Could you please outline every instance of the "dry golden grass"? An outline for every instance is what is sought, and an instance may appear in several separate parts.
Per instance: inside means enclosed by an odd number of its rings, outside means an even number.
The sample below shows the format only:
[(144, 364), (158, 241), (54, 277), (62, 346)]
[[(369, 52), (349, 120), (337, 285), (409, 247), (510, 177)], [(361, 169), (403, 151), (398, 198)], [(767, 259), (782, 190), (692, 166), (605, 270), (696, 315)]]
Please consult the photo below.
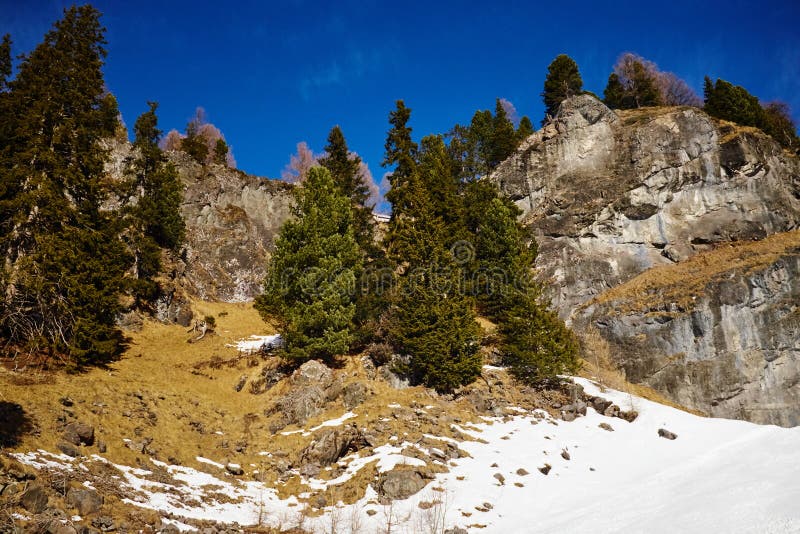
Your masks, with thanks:
[(610, 289), (586, 304), (582, 308), (595, 304), (613, 304), (617, 313), (637, 312), (656, 309), (664, 309), (670, 305), (675, 305), (681, 309), (690, 309), (696, 297), (703, 295), (708, 285), (723, 278), (733, 271), (739, 271), (747, 274), (770, 265), (783, 256), (800, 254), (800, 231), (796, 231), (774, 234), (760, 241), (737, 242), (722, 244), (713, 250), (698, 254), (678, 264), (655, 267), (644, 272), (626, 283)]

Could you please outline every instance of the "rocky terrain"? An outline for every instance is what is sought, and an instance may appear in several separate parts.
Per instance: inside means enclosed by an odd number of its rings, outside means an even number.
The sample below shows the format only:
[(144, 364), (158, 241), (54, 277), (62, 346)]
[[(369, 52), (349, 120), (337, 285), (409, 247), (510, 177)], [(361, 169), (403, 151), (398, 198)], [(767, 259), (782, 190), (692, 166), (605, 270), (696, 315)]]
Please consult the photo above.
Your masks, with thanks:
[(566, 100), (555, 120), (528, 138), (514, 155), (500, 165), (490, 178), (524, 210), (524, 219), (535, 231), (539, 241), (542, 276), (552, 283), (551, 299), (564, 318), (579, 304), (652, 267), (680, 261), (723, 242), (759, 239), (773, 233), (796, 229), (800, 223), (800, 160), (785, 153), (773, 140), (757, 130), (719, 122), (696, 108), (650, 108), (613, 112), (589, 94)]
[[(620, 303), (605, 293), (655, 268), (680, 265), (699, 254), (707, 264), (721, 261), (715, 250), (730, 243), (749, 242), (797, 229), (800, 222), (800, 161), (758, 130), (717, 121), (695, 108), (651, 108), (614, 112), (588, 94), (566, 100), (554, 121), (527, 139), (516, 153), (497, 168), (491, 179), (524, 210), (524, 220), (534, 229), (538, 240), (540, 273), (554, 307), (584, 335), (595, 331), (610, 345), (609, 360), (626, 371), (630, 380), (650, 384), (675, 400), (715, 415), (788, 425), (797, 424), (799, 416), (800, 353), (797, 343), (797, 309), (796, 246), (789, 244), (756, 269), (722, 269), (709, 277), (669, 280), (675, 289), (670, 300), (657, 290), (637, 295), (638, 285), (629, 286), (628, 296), (644, 303), (621, 314), (615, 307)], [(681, 294), (696, 297), (688, 307)]]

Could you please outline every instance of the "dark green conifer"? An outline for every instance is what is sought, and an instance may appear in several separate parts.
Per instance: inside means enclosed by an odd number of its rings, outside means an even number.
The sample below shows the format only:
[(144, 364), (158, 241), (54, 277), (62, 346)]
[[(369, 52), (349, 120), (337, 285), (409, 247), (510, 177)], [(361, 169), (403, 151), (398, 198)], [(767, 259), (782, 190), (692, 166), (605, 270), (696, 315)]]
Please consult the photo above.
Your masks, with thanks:
[(372, 213), (374, 206), (368, 204), (370, 192), (368, 185), (364, 183), (361, 173), (361, 158), (349, 150), (343, 132), (339, 126), (334, 126), (328, 134), (328, 143), (325, 148), (325, 156), (319, 160), (319, 164), (328, 169), (334, 181), (344, 195), (350, 199), (353, 211), (355, 236), (361, 248), (371, 256), (374, 256), (377, 252), (374, 240), (374, 222)]
[(549, 117), (555, 117), (562, 101), (569, 97), (577, 95), (581, 93), (583, 87), (583, 83), (579, 71), (578, 66), (572, 58), (563, 53), (555, 58), (548, 67), (548, 72), (544, 85), (544, 89), (541, 94), (545, 107), (545, 117), (542, 124), (546, 123)]
[(520, 120), (517, 130), (517, 143), (519, 144), (530, 136), (534, 133), (534, 129), (530, 120), (527, 116), (523, 116)]
[(362, 254), (354, 237), (351, 200), (342, 194), (326, 168), (313, 167), (303, 185), (295, 188), (294, 219), (287, 221), (281, 229), (274, 254), (270, 261), (263, 294), (256, 299), (255, 308), (266, 318), (277, 318), (281, 324), (285, 357), (298, 362), (316, 358), (330, 363), (339, 355), (346, 354), (355, 339), (353, 319), (355, 315), (356, 281), (363, 266)]
[(229, 148), (227, 144), (222, 138), (217, 139), (214, 145), (213, 162), (217, 164), (223, 165), (227, 165), (227, 159)]
[(625, 109), (627, 106), (625, 100), (625, 90), (616, 73), (610, 73), (608, 80), (607, 85), (604, 91), (604, 102), (609, 108), (616, 109)]
[(119, 237), (120, 219), (117, 213), (102, 208), (111, 191), (103, 173), (107, 155), (99, 141), (114, 136), (118, 114), (115, 99), (106, 92), (101, 71), (105, 54), (104, 29), (99, 22), (99, 13), (89, 5), (66, 9), (63, 16), (46, 35), (44, 41), (20, 63), (18, 75), (10, 85), (5, 119), (12, 129), (12, 141), (6, 143), (0, 177), (4, 219), (2, 236), (6, 270), (2, 294), (4, 299), (0, 328), (7, 340), (27, 349), (68, 356), (75, 364), (102, 363), (115, 358), (123, 348), (123, 337), (115, 326), (125, 271), (130, 260)]
[(11, 45), (11, 39), (9, 34), (5, 34), (0, 45), (0, 92), (4, 92), (8, 90), (8, 85), (12, 72)]
[(176, 169), (166, 158), (158, 145), (162, 133), (158, 128), (155, 102), (147, 102), (150, 109), (138, 118), (134, 126), (135, 139), (133, 145), (136, 153), (129, 164), (131, 177), (127, 187), (129, 203), (125, 211), (128, 229), (127, 239), (134, 256), (132, 289), (138, 305), (143, 306), (153, 302), (160, 292), (155, 278), (161, 271), (161, 250), (176, 252), (182, 243), (185, 235), (185, 224), (180, 212), (182, 197), (182, 187)]
[(195, 117), (186, 125), (186, 135), (181, 141), (181, 150), (186, 153), (201, 165), (205, 164), (208, 157), (209, 148), (205, 138), (199, 132), (201, 125), (199, 117)]

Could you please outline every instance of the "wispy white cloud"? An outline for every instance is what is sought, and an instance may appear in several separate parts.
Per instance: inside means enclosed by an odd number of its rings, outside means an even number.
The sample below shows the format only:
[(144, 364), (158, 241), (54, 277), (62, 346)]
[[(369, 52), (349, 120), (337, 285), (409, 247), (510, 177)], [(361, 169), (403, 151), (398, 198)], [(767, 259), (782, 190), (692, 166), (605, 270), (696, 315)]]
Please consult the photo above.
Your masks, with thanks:
[(380, 67), (382, 54), (377, 50), (366, 51), (359, 49), (352, 49), (341, 57), (333, 59), (326, 63), (313, 65), (299, 81), (299, 90), (303, 99), (307, 101), (311, 99), (316, 91), (329, 87), (342, 86), (365, 77), (374, 72)]

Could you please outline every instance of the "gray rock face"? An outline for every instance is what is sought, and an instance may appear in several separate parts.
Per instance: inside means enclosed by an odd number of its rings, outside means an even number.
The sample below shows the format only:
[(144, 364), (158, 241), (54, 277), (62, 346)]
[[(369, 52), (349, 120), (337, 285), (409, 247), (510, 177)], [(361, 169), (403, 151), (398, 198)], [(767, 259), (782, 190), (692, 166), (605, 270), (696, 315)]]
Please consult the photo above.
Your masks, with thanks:
[[(734, 263), (719, 252), (702, 254), (689, 264), (675, 266), (661, 272), (662, 284), (643, 291), (638, 279), (611, 292), (608, 299), (594, 302), (574, 314), (574, 326), (579, 331), (596, 330), (608, 345), (608, 352), (630, 381), (644, 383), (662, 392), (680, 404), (698, 409), (713, 416), (744, 419), (756, 422), (790, 426), (800, 425), (800, 259), (800, 230), (768, 237), (743, 265), (715, 270), (714, 274), (693, 279), (690, 268), (704, 259), (711, 265)], [(775, 241), (781, 246), (768, 247)], [(665, 280), (676, 280), (672, 285)]]
[(721, 242), (743, 239), (760, 239), (769, 234), (795, 229), (800, 222), (800, 162), (785, 155), (776, 143), (763, 134), (716, 122), (696, 108), (653, 108), (615, 113), (587, 94), (564, 101), (556, 120), (528, 138), (514, 155), (499, 166), (490, 178), (524, 210), (524, 221), (534, 229), (540, 246), (539, 263), (541, 277), (549, 282), (549, 295), (562, 317), (567, 318), (574, 307), (652, 267), (680, 261)]
[(290, 216), (291, 200), (291, 185), (261, 178), (219, 165), (200, 166), (181, 152), (170, 152), (169, 157), (175, 163), (185, 187), (182, 211), (187, 227), (188, 270), (186, 279), (192, 292), (205, 299), (237, 302), (249, 300), (260, 293), (267, 262), (280, 228)]
[[(589, 332), (597, 332), (612, 363), (622, 367), (629, 381), (646, 383), (681, 404), (715, 415), (783, 425), (800, 425), (800, 333), (798, 264), (795, 231), (800, 224), (800, 161), (759, 131), (717, 121), (696, 108), (652, 108), (613, 112), (588, 94), (566, 100), (554, 121), (528, 138), (514, 155), (499, 166), (490, 178), (524, 210), (523, 221), (535, 231), (539, 245), (538, 271), (554, 307), (585, 339)], [(703, 268), (692, 260), (737, 262), (737, 258), (714, 255), (730, 243), (758, 242), (774, 234), (782, 234), (788, 245), (769, 252), (768, 261), (744, 262), (738, 269), (718, 270), (704, 277)], [(670, 289), (655, 277), (637, 282), (640, 275), (686, 264), (692, 269), (673, 272)], [(617, 298), (615, 290), (630, 282), (625, 298)]]

